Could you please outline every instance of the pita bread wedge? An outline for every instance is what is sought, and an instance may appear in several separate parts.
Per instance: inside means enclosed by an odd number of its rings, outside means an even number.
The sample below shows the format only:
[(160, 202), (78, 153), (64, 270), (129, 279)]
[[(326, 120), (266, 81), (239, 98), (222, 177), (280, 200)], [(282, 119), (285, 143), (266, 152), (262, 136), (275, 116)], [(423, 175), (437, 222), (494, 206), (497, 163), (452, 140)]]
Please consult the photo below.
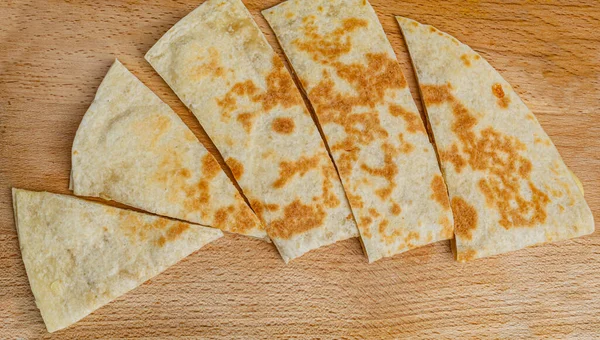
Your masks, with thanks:
[(556, 148), (535, 117), (501, 75), (477, 53), (454, 38), (434, 28), (409, 19), (398, 17), (417, 75), (422, 95), (440, 157), (454, 212), (457, 260), (464, 261), (506, 252), (536, 244), (566, 239), (591, 233), (594, 229), (593, 217), (574, 176), (563, 162)]
[(198, 249), (222, 236), (222, 231), (103, 205), (68, 196), (44, 192), (36, 192), (12, 188), (15, 219), (22, 256), (35, 300), (49, 332), (53, 332), (69, 326), (123, 294), (135, 288)]
[(95, 99), (83, 118), (73, 142), (71, 184), (75, 195), (100, 197), (117, 201), (149, 212), (218, 228), (227, 231), (260, 238), (267, 239), (267, 235), (261, 223), (213, 157), (196, 138), (175, 112), (122, 65), (119, 61), (115, 61), (98, 89)]
[(359, 235), (339, 179), (316, 126), (305, 106), (290, 74), (268, 43), (240, 0), (209, 0), (178, 22), (147, 52), (146, 58), (185, 104), (196, 116), (227, 162), (254, 210), (264, 221), (268, 233), (286, 262), (303, 254), (310, 250)]
[(359, 227), (362, 241), (370, 262), (430, 243), (451, 238), (453, 234), (453, 221), (446, 190), (433, 148), (396, 58), (374, 11), (366, 0), (290, 0), (263, 12), (281, 44), (313, 106), (330, 148)]

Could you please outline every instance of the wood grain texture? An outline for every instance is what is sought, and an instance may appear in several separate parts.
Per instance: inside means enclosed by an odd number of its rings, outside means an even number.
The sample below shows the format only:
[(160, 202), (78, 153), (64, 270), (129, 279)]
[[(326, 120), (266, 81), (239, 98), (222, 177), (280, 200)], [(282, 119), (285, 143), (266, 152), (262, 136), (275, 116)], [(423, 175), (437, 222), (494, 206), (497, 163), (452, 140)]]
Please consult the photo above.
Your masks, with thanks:
[[(67, 1), (7, 0), (0, 2), (0, 208), (0, 338), (48, 338), (65, 339), (88, 338), (341, 338), (515, 338), (590, 339), (600, 337), (600, 231), (588, 237), (532, 248), (464, 264), (453, 262), (448, 242), (438, 243), (368, 265), (356, 238), (314, 251), (285, 266), (271, 244), (230, 234), (195, 253), (167, 271), (67, 329), (48, 335), (31, 293), (20, 254), (12, 214), (10, 190), (13, 186), (68, 194), (70, 149), (77, 127), (115, 56), (164, 100), (168, 103), (209, 148), (215, 150), (195, 119), (145, 61), (143, 55), (165, 31), (202, 1)], [(432, 25), (451, 34), (481, 53), (515, 88), (536, 115), (557, 146), (567, 164), (581, 179), (596, 220), (600, 219), (600, 4), (596, 1), (461, 1), (407, 1), (371, 0), (406, 74), (415, 99), (419, 97), (405, 47), (393, 15), (402, 15)], [(276, 50), (281, 51), (259, 11), (276, 4), (278, 0), (248, 0), (244, 1)]]

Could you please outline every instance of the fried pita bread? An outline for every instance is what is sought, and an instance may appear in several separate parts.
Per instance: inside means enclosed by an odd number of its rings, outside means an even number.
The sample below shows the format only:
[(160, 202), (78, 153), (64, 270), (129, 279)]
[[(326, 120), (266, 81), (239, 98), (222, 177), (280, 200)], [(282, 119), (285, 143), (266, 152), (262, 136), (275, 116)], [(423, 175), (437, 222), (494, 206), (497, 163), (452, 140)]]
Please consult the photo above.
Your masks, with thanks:
[(73, 142), (71, 184), (75, 195), (99, 197), (114, 200), (150, 212), (263, 239), (268, 238), (263, 226), (211, 154), (203, 146), (175, 112), (131, 73), (117, 59), (111, 67), (100, 86), (93, 102), (83, 118)]
[(254, 210), (264, 221), (268, 233), (286, 262), (303, 254), (310, 250), (359, 235), (339, 179), (316, 126), (305, 106), (301, 96), (286, 68), (270, 46), (240, 0), (209, 0), (178, 22), (147, 52), (146, 58), (185, 104), (196, 116), (227, 162)]
[(457, 260), (464, 261), (519, 249), (536, 244), (567, 239), (591, 233), (594, 229), (593, 217), (574, 176), (564, 163), (556, 148), (535, 117), (501, 75), (477, 53), (451, 36), (436, 29), (409, 19), (398, 17), (416, 72), (424, 103), (440, 157), (454, 212)]
[(363, 0), (290, 0), (263, 12), (281, 44), (314, 108), (338, 169), (359, 227), (362, 242), (370, 262), (423, 245), (453, 237), (453, 220), (446, 189), (433, 148), (396, 58), (374, 11), (368, 2)]
[(133, 289), (195, 251), (224, 235), (219, 230), (103, 205), (68, 196), (44, 192), (36, 192), (13, 188), (13, 206), (21, 253), (34, 297), (49, 332), (53, 332), (69, 326), (123, 294)]

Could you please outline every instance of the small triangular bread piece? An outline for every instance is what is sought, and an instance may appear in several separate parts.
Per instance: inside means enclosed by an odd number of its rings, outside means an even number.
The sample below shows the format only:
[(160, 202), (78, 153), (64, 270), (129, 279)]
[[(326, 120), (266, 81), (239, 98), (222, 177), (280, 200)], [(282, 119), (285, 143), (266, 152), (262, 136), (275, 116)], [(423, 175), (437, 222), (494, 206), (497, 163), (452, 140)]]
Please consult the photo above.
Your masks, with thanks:
[(13, 188), (13, 206), (20, 247), (31, 289), (48, 331), (53, 332), (69, 326), (97, 309), (138, 286), (190, 254), (223, 235), (219, 230), (104, 205), (69, 196), (43, 192), (36, 192)]
[(406, 18), (397, 17), (406, 41), (417, 76), (424, 104), (440, 158), (454, 213), (457, 260), (464, 261), (506, 252), (537, 244), (567, 239), (594, 232), (594, 220), (577, 179), (566, 166), (556, 148), (535, 117), (511, 87), (492, 66), (477, 53), (453, 37), (434, 28)]
[(338, 169), (359, 229), (362, 242), (370, 262), (421, 246), (453, 237), (453, 222), (446, 189), (433, 147), (392, 48), (372, 7), (367, 0), (289, 0), (262, 12), (276, 35), (314, 109)]
[(205, 2), (173, 26), (146, 54), (146, 58), (197, 118), (228, 164), (254, 210), (263, 220), (270, 236), (285, 262), (314, 249), (357, 236), (358, 232), (340, 181), (317, 127), (305, 106), (300, 93), (283, 63), (273, 50), (245, 7), (241, 0), (210, 0)]
[(71, 185), (75, 195), (99, 197), (115, 201), (153, 213), (221, 229), (227, 231), (264, 239), (268, 238), (262, 224), (214, 158), (173, 110), (132, 74), (117, 59), (112, 66), (102, 82), (90, 107), (83, 118), (73, 142), (72, 157)]

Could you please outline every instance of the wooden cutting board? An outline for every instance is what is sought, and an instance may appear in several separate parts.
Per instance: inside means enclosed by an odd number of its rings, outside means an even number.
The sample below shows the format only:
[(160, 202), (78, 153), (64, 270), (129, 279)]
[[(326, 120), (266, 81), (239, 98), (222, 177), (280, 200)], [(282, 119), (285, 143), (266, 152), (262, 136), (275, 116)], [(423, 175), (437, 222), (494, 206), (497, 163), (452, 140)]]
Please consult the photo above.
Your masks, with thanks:
[[(214, 150), (198, 123), (144, 59), (143, 55), (170, 27), (202, 1), (67, 1), (5, 0), (0, 2), (0, 338), (132, 338), (153, 337), (176, 338), (359, 338), (559, 338), (588, 339), (600, 337), (600, 232), (583, 238), (527, 249), (466, 264), (454, 263), (448, 242), (441, 242), (368, 265), (356, 238), (311, 252), (285, 266), (271, 244), (230, 234), (197, 252), (135, 290), (105, 306), (68, 329), (50, 335), (46, 331), (28, 283), (20, 253), (12, 213), (10, 191), (11, 186), (68, 194), (71, 144), (78, 125), (115, 56), (172, 107), (205, 144)], [(581, 178), (597, 222), (600, 218), (600, 4), (596, 1), (419, 1), (371, 0), (406, 74), (415, 99), (419, 98), (405, 47), (393, 14), (407, 16), (450, 33), (482, 54), (515, 88), (536, 115), (557, 146), (568, 166)], [(248, 0), (244, 1), (276, 50), (281, 51), (259, 11), (276, 4), (279, 0)]]

